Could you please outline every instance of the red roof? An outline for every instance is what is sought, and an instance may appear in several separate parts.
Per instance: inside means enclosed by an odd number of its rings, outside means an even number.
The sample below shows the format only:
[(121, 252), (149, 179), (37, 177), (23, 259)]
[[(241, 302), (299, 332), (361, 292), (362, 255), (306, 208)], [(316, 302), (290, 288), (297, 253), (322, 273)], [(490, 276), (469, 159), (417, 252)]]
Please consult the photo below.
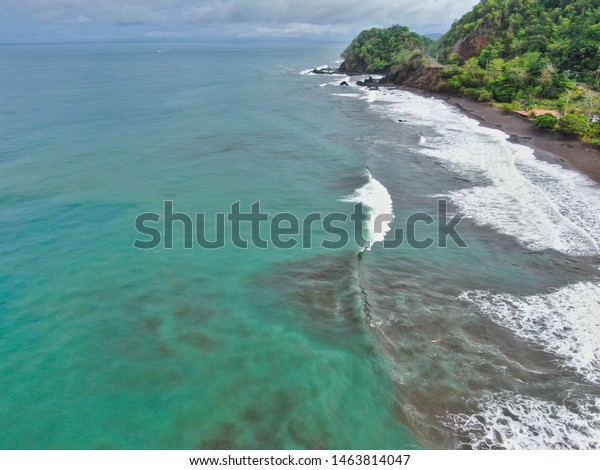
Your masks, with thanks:
[(559, 117), (559, 113), (558, 111), (550, 110), (539, 109), (535, 109), (530, 112), (532, 112), (536, 114), (536, 116), (546, 115), (549, 114), (553, 116), (558, 118)]
[(537, 116), (545, 115), (548, 114), (558, 118), (560, 115), (558, 111), (541, 109), (534, 109), (529, 111), (521, 110), (514, 112), (517, 114), (525, 117), (529, 117), (531, 114), (535, 114)]

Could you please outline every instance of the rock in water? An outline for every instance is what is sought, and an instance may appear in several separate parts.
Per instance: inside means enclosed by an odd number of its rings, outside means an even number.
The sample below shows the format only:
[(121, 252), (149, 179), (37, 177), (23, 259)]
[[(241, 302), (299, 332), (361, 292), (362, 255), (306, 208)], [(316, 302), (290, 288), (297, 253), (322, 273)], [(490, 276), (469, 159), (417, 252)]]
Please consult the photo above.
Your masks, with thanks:
[(331, 75), (337, 72), (333, 69), (329, 67), (325, 67), (323, 68), (316, 68), (312, 70), (312, 73), (315, 74), (322, 74)]

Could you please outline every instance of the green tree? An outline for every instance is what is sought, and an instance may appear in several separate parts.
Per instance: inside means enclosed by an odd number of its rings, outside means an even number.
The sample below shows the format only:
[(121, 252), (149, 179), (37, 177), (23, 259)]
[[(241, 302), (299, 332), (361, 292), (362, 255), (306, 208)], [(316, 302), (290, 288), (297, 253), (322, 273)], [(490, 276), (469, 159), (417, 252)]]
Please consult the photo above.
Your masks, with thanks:
[(517, 93), (516, 87), (512, 83), (511, 78), (504, 74), (489, 84), (489, 88), (493, 95), (496, 100), (500, 102), (507, 103), (514, 101)]
[(584, 93), (582, 97), (583, 104), (583, 108), (586, 114), (587, 118), (591, 121), (594, 115), (600, 114), (600, 100), (597, 94), (587, 91), (589, 92)]
[[(571, 71), (577, 78), (591, 85), (597, 81), (596, 72), (600, 66), (600, 2), (596, 0), (490, 0), (478, 4), (458, 21), (453, 24), (451, 28), (433, 47), (442, 62), (461, 64), (473, 57), (477, 57), (482, 68), (486, 70), (493, 59), (500, 58), (508, 61), (528, 53), (538, 53), (541, 59), (546, 59), (559, 71)], [(542, 93), (555, 93), (552, 91), (545, 91), (542, 85)], [(532, 76), (540, 76), (537, 72)]]
[(534, 123), (537, 127), (550, 130), (555, 128), (558, 122), (558, 118), (550, 114), (546, 114), (538, 116), (534, 119)]
[(426, 50), (434, 41), (410, 31), (408, 27), (396, 25), (386, 29), (374, 28), (362, 32), (351, 43), (341, 55), (345, 60), (343, 67), (346, 71), (362, 73), (364, 72), (373, 73), (385, 72), (389, 71), (395, 60), (403, 51), (417, 49)]
[(566, 114), (559, 119), (558, 123), (558, 127), (559, 131), (565, 134), (571, 135), (575, 135), (584, 136), (588, 133), (590, 127), (588, 119), (584, 115), (576, 114)]

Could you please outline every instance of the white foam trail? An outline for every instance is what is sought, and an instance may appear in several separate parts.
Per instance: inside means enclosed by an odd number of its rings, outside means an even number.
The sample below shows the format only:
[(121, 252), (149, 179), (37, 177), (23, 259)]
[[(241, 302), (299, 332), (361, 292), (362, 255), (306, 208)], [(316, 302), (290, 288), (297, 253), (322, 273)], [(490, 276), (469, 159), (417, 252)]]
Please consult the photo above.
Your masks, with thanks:
[(450, 415), (446, 421), (454, 430), (468, 438), (468, 444), (477, 449), (504, 448), (511, 450), (528, 449), (600, 449), (600, 398), (589, 396), (582, 400), (570, 400), (570, 404), (559, 404), (517, 394), (504, 393), (486, 396), (480, 405), (480, 412), (470, 415), (462, 414)]
[(600, 384), (600, 285), (589, 282), (584, 282), (565, 287), (548, 294), (521, 297), (505, 294), (493, 294), (486, 292), (470, 292), (462, 294), (461, 298), (477, 305), (481, 312), (500, 325), (510, 329), (519, 337), (531, 344), (538, 345), (546, 351), (559, 357), (563, 365), (577, 372), (590, 382)]
[(473, 182), (474, 186), (446, 194), (459, 208), (461, 212), (479, 224), (489, 226), (498, 231), (514, 237), (529, 248), (536, 250), (552, 249), (574, 255), (595, 255), (600, 253), (600, 190), (596, 184), (581, 174), (537, 159), (529, 147), (509, 142), (508, 135), (499, 130), (483, 127), (475, 120), (464, 115), (457, 109), (440, 100), (428, 98), (400, 90), (363, 90), (365, 94), (357, 95), (370, 103), (371, 109), (394, 122), (401, 118), (405, 123), (430, 127), (433, 133), (420, 141), (419, 151), (428, 156), (445, 161), (448, 169)]
[(361, 203), (368, 213), (368, 219), (366, 222), (368, 229), (368, 245), (363, 249), (370, 251), (375, 243), (384, 241), (385, 235), (389, 232), (391, 223), (395, 217), (393, 211), (393, 204), (391, 196), (387, 189), (383, 184), (373, 177), (371, 173), (367, 170), (368, 181), (365, 185), (358, 189), (351, 195), (340, 199), (344, 202), (356, 204)]

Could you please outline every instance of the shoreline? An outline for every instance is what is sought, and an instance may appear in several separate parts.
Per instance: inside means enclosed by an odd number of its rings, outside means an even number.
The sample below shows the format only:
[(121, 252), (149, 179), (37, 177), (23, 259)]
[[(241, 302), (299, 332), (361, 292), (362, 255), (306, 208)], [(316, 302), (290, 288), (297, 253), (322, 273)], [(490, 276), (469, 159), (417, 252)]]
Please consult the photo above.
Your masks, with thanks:
[(508, 114), (503, 110), (495, 107), (488, 103), (481, 103), (468, 98), (454, 96), (438, 92), (430, 92), (410, 87), (396, 87), (418, 94), (428, 96), (434, 96), (458, 108), (465, 113), (487, 127), (499, 129), (509, 135), (509, 140), (532, 148), (536, 157), (547, 162), (558, 164), (568, 169), (580, 172), (596, 183), (600, 183), (600, 149), (577, 139), (572, 139), (556, 131), (548, 131), (536, 128), (532, 123), (525, 119), (512, 114)]
[(579, 171), (594, 181), (600, 184), (600, 149), (577, 139), (572, 139), (555, 131), (548, 131), (536, 128), (532, 123), (520, 117), (508, 113), (487, 103), (480, 103), (466, 98), (449, 96), (445, 98), (446, 102), (455, 106), (478, 120), (484, 125), (500, 129), (509, 135), (511, 141), (533, 148), (536, 157), (552, 163), (558, 163), (568, 168)]

